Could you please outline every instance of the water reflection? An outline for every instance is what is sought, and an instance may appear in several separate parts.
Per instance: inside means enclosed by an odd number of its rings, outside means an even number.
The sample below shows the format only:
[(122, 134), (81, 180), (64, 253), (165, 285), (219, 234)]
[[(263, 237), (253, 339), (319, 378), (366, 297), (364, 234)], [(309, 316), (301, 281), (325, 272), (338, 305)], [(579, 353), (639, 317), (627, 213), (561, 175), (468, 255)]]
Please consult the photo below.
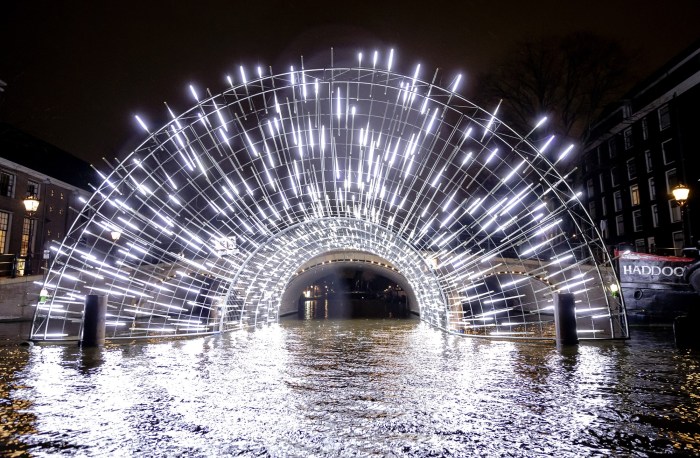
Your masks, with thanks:
[(113, 455), (372, 456), (539, 456), (642, 455), (679, 452), (696, 454), (700, 439), (698, 424), (700, 375), (696, 354), (676, 351), (667, 337), (653, 332), (636, 332), (632, 342), (584, 344), (563, 352), (551, 345), (479, 340), (448, 335), (412, 320), (330, 320), (288, 322), (257, 331), (173, 341), (108, 345), (101, 349), (62, 347), (2, 348), (2, 445), (15, 456), (66, 453)]

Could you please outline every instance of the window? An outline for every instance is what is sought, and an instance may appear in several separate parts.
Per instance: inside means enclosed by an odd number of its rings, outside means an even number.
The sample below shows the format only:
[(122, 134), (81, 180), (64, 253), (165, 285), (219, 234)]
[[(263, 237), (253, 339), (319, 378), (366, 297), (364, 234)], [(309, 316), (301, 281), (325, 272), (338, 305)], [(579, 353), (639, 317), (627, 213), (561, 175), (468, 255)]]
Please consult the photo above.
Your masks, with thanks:
[(597, 219), (596, 208), (595, 203), (594, 201), (590, 201), (588, 205), (589, 209), (589, 214), (593, 220)]
[(20, 251), (20, 256), (27, 256), (33, 249), (33, 242), (34, 228), (36, 220), (28, 218), (24, 218), (23, 223)]
[(612, 158), (616, 157), (617, 149), (616, 151), (616, 146), (615, 137), (609, 139), (608, 142), (609, 157)]
[(630, 186), (630, 197), (631, 205), (633, 206), (637, 206), (641, 203), (640, 202), (639, 188), (637, 184)]
[(644, 154), (645, 155), (645, 159), (646, 167), (647, 172), (651, 172), (653, 168), (652, 157), (651, 152), (650, 150), (646, 150)]
[(596, 149), (597, 159), (597, 164), (601, 165), (602, 163), (603, 165), (603, 161), (601, 153), (601, 148), (599, 145)]
[(601, 198), (601, 204), (602, 214), (603, 216), (607, 216), (607, 199), (605, 196)]
[(9, 213), (0, 211), (0, 253), (5, 253), (7, 248), (7, 243), (9, 239), (10, 215)]
[(677, 231), (679, 232), (674, 232), (672, 233), (673, 243), (674, 250), (676, 255), (680, 255), (682, 254), (682, 250), (684, 246), (684, 237), (682, 231)]
[(666, 180), (667, 194), (671, 194), (672, 190), (678, 183), (676, 169), (671, 169), (667, 171), (666, 172)]
[(600, 190), (601, 193), (604, 192), (605, 188), (604, 183), (604, 174), (601, 173), (599, 176), (599, 180)]
[(64, 198), (64, 194), (62, 191), (60, 194), (60, 200), (63, 200)]
[(624, 222), (622, 214), (615, 217), (616, 223), (616, 232), (618, 236), (620, 236), (624, 235)]
[(662, 142), (661, 147), (664, 164), (670, 164), (674, 162), (674, 156), (672, 148), (672, 140), (670, 139)]
[(600, 221), (600, 228), (602, 237), (606, 239), (609, 237), (607, 222), (608, 221), (604, 219)]
[(589, 199), (593, 197), (594, 193), (594, 187), (593, 180), (592, 178), (587, 180), (587, 191)]
[(655, 181), (654, 177), (652, 177), (648, 179), (649, 194), (649, 199), (652, 201), (656, 199), (656, 190)]
[(672, 200), (667, 201), (669, 202), (669, 206), (671, 221), (673, 223), (682, 221), (681, 220), (681, 209), (677, 202), (678, 201)]
[(615, 167), (611, 167), (610, 171), (611, 179), (611, 186), (613, 187), (618, 186), (618, 175), (617, 168)]
[(648, 122), (646, 117), (645, 117), (641, 120), (642, 138), (643, 140), (647, 140), (648, 138)]
[(655, 204), (651, 206), (653, 227), (655, 228), (659, 226), (658, 206), (658, 205)]
[(642, 214), (641, 210), (636, 210), (632, 212), (633, 220), (633, 227), (635, 232), (643, 231), (642, 230), (643, 226), (642, 221)]
[(628, 178), (631, 180), (637, 178), (636, 167), (634, 159), (631, 159), (627, 161), (627, 170)]
[(645, 244), (645, 240), (643, 239), (636, 239), (635, 242), (635, 251), (641, 253), (645, 252), (646, 250)]
[(0, 171), (0, 196), (14, 197), (15, 175), (4, 171)]
[(27, 186), (27, 195), (30, 196), (37, 196), (38, 198), (39, 192), (39, 184), (36, 182), (32, 181), (28, 181)]
[(649, 252), (650, 253), (655, 253), (656, 251), (655, 237), (648, 237), (647, 240), (647, 244)]
[(664, 130), (670, 127), (671, 122), (670, 117), (670, 111), (667, 103), (658, 109), (659, 127), (660, 130)]
[(622, 210), (622, 202), (621, 191), (617, 191), (613, 194), (614, 198), (614, 208), (615, 212), (618, 212)]
[(626, 150), (630, 149), (633, 145), (632, 130), (631, 126), (623, 131), (624, 147), (625, 151)]

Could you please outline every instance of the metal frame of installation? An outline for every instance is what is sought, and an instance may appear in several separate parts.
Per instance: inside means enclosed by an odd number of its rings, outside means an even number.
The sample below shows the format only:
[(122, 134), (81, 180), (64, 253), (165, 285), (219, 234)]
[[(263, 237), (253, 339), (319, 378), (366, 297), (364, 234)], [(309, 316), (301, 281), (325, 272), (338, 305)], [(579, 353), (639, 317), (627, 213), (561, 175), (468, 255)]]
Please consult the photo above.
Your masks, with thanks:
[(406, 75), (395, 71), (394, 52), (356, 56), (357, 66), (336, 67), (331, 49), (329, 68), (305, 69), (303, 64), (280, 74), (258, 67), (253, 77), (241, 66), (220, 95), (189, 86), (196, 105), (178, 116), (168, 107), (172, 120), (154, 131), (137, 115), (136, 120), (148, 133), (147, 140), (104, 176), (62, 244), (51, 247), (55, 257), (45, 279), (46, 296), (37, 306), (32, 332), (33, 340), (69, 340), (81, 337), (86, 294), (108, 295), (107, 338), (145, 338), (215, 333), (275, 323), (281, 315), (297, 311), (298, 297), (283, 299), (289, 285), (307, 271), (332, 262), (364, 262), (401, 279), (411, 309), (430, 325), (450, 332), (487, 337), (553, 338), (554, 334), (553, 298), (556, 292), (574, 293), (579, 338), (627, 338), (628, 330), (623, 302), (608, 288), (618, 280), (595, 225), (555, 165), (573, 148), (552, 136), (535, 144), (527, 139), (540, 129), (541, 121), (523, 138), (490, 113), (458, 95), (462, 75), (451, 76), (445, 87), (438, 86), (439, 72), (424, 80), (420, 65)]

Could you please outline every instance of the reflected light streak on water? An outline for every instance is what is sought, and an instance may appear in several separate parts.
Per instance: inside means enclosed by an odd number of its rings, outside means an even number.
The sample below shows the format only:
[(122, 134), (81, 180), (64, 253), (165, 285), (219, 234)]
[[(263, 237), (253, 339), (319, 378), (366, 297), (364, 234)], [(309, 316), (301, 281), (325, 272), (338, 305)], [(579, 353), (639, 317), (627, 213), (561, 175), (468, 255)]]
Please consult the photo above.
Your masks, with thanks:
[(678, 452), (697, 453), (700, 440), (698, 424), (700, 380), (697, 355), (675, 351), (671, 343), (648, 331), (631, 342), (583, 344), (576, 349), (558, 351), (550, 344), (478, 340), (448, 335), (411, 320), (288, 321), (262, 330), (183, 340), (110, 344), (101, 350), (56, 346), (24, 348), (1, 346), (2, 441), (9, 456), (67, 454), (117, 456), (177, 455), (308, 456), (546, 456), (641, 455)]

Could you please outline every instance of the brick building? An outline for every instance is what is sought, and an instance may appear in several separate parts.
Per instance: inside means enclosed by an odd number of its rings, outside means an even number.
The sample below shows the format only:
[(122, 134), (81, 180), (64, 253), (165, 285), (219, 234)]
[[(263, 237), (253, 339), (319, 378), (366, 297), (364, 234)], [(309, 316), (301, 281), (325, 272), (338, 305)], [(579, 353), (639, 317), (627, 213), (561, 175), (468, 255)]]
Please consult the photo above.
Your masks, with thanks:
[[(88, 183), (98, 183), (89, 164), (59, 149), (6, 124), (0, 124), (0, 276), (22, 276), (43, 273), (41, 268), (46, 262), (44, 252), (51, 241), (60, 241), (66, 234), (83, 204), (80, 199), (86, 199), (90, 194)], [(39, 200), (38, 210), (30, 215), (26, 211), (22, 200), (31, 195)]]
[[(624, 244), (633, 246), (635, 251), (669, 255), (680, 254), (684, 246), (696, 246), (695, 232), (700, 228), (700, 189), (697, 182), (700, 177), (700, 50), (699, 41), (631, 90), (622, 101), (599, 120), (592, 130), (592, 140), (583, 155), (579, 168), (578, 182), (584, 192), (582, 200), (601, 232), (609, 248)], [(691, 189), (684, 216), (670, 191), (681, 182)]]

